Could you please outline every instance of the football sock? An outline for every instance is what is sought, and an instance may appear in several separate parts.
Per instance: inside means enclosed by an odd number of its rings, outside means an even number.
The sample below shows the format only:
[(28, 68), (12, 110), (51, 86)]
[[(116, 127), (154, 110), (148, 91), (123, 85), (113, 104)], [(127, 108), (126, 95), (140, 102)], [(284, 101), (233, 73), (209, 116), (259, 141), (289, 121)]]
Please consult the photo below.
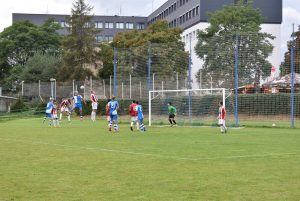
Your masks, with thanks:
[(141, 131), (145, 131), (145, 127), (143, 123), (140, 124), (140, 129)]
[(117, 131), (118, 131), (118, 125), (116, 124), (114, 124), (114, 130)]
[(60, 120), (62, 120), (62, 113), (60, 113)]
[(176, 122), (177, 121), (173, 120), (174, 124), (176, 124)]
[(170, 124), (172, 125), (173, 124), (171, 119), (169, 119)]

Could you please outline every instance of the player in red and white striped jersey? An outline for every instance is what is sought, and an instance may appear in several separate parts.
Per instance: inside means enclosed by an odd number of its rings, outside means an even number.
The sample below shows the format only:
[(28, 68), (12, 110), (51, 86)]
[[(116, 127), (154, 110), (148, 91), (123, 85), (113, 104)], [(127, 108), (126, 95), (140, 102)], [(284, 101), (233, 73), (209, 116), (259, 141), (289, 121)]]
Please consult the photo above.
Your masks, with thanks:
[(61, 122), (62, 118), (63, 112), (65, 112), (67, 116), (69, 123), (71, 119), (70, 120), (71, 106), (71, 99), (63, 99), (60, 105), (60, 117), (59, 119)]
[(90, 99), (92, 103), (92, 107), (91, 120), (94, 121), (96, 120), (96, 115), (98, 104), (98, 100), (97, 96), (96, 96), (94, 91), (91, 90), (91, 92)]
[(225, 133), (223, 132), (227, 133), (227, 128), (225, 123), (226, 113), (225, 107), (223, 106), (223, 102), (220, 102), (219, 105), (219, 117), (218, 115), (219, 122), (218, 122), (220, 127), (221, 133)]
[(110, 116), (110, 110), (109, 103), (111, 100), (112, 99), (107, 99), (107, 102), (105, 110), (106, 110), (107, 121), (108, 123), (108, 128), (110, 125), (110, 119), (111, 121)]

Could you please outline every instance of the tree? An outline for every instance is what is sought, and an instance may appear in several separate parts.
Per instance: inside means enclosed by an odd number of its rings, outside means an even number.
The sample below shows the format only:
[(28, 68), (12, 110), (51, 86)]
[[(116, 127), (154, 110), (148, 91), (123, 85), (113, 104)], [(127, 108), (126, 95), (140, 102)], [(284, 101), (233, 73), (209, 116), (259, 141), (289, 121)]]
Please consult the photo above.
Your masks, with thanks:
[[(288, 51), (285, 53), (284, 58), (284, 62), (282, 62), (281, 67), (281, 76), (291, 73), (291, 63), (292, 65), (291, 58), (292, 54), (291, 53), (293, 43), (292, 41), (288, 41), (287, 43)], [(294, 56), (294, 63), (295, 73), (300, 73), (300, 25), (298, 28), (298, 31), (295, 32), (295, 39)]]
[(63, 57), (64, 64), (60, 74), (64, 76), (60, 78), (64, 80), (69, 80), (74, 79), (81, 80), (86, 78), (86, 76), (92, 75), (91, 67), (97, 67), (96, 60), (96, 42), (95, 37), (97, 32), (99, 32), (95, 29), (95, 25), (92, 19), (92, 15), (89, 14), (93, 8), (89, 5), (85, 3), (85, 0), (76, 0), (71, 11), (71, 16), (67, 17), (67, 21), (69, 34), (64, 38), (63, 43), (64, 54)]
[[(148, 73), (148, 63), (149, 55), (151, 58), (151, 73), (159, 73), (160, 75), (164, 75), (168, 77), (176, 75), (174, 72), (178, 72), (183, 76), (187, 74), (188, 60), (188, 55), (184, 48), (184, 44), (181, 40), (182, 29), (176, 28), (172, 29), (168, 27), (168, 22), (159, 20), (151, 25), (145, 30), (141, 31), (135, 30), (127, 32), (118, 33), (114, 39), (110, 46), (117, 49), (117, 60), (118, 72), (117, 76), (129, 77), (130, 74), (135, 77), (146, 77)], [(103, 69), (111, 69), (110, 72), (113, 72), (112, 66), (113, 56), (113, 48), (110, 48), (111, 53), (108, 62), (104, 62)], [(109, 49), (101, 48), (100, 53), (104, 55), (103, 51), (107, 51)], [(100, 73), (100, 77), (104, 74)], [(100, 72), (103, 72), (101, 69)]]
[(100, 78), (107, 79), (112, 75), (113, 75), (113, 68), (114, 66), (113, 61), (114, 57), (113, 48), (109, 43), (103, 43), (100, 45), (99, 58), (102, 62), (102, 65), (103, 67), (99, 69), (99, 74), (98, 74)]
[(61, 66), (61, 58), (50, 54), (36, 53), (34, 56), (29, 58), (24, 67), (24, 69), (21, 74), (20, 77), (21, 80), (27, 82), (37, 82), (38, 80), (43, 81), (49, 81), (50, 78), (56, 77), (59, 66)]
[(0, 33), (0, 79), (3, 85), (4, 77), (9, 77), (11, 73), (16, 72), (13, 68), (15, 67), (19, 68), (24, 66), (29, 58), (33, 56), (37, 52), (50, 54), (53, 55), (59, 55), (61, 52), (60, 44), (61, 46), (61, 36), (56, 32), (60, 27), (53, 19), (49, 19), (42, 26), (37, 26), (27, 21), (23, 21), (17, 22)]
[[(252, 0), (246, 3), (242, 0), (240, 0), (234, 5), (227, 5), (221, 10), (209, 14), (209, 27), (204, 30), (198, 32), (198, 42), (195, 48), (197, 56), (205, 62), (201, 71), (203, 79), (211, 77), (219, 82), (215, 82), (215, 86), (225, 86), (225, 84), (230, 83), (232, 88), (234, 87), (234, 78), (235, 55), (236, 47), (238, 47), (239, 55), (239, 81), (245, 84), (254, 83), (257, 87), (260, 83), (260, 80), (270, 75), (271, 69), (271, 65), (267, 60), (268, 56), (273, 52), (273, 45), (269, 42), (275, 38), (270, 34), (261, 32), (261, 28), (260, 26), (264, 20), (259, 9), (254, 9)], [(199, 82), (200, 76), (200, 70), (196, 76)]]

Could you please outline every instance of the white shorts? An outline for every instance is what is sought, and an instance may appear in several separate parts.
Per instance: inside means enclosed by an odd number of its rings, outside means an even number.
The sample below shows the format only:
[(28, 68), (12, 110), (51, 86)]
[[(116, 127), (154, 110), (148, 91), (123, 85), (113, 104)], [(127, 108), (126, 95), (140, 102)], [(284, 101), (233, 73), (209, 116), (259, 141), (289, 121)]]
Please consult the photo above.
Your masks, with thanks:
[(132, 122), (136, 122), (137, 120), (137, 116), (133, 117), (134, 116), (131, 116), (131, 120)]
[(97, 110), (98, 103), (97, 102), (93, 102), (92, 104), (92, 108), (93, 110)]
[(107, 121), (110, 121), (110, 116), (107, 116)]
[(63, 112), (69, 112), (69, 108), (67, 107), (61, 107), (60, 111)]
[(223, 119), (219, 119), (219, 123), (218, 121), (219, 125), (221, 125), (225, 126), (225, 120)]
[(52, 119), (57, 119), (57, 117), (58, 119), (57, 114), (52, 114)]

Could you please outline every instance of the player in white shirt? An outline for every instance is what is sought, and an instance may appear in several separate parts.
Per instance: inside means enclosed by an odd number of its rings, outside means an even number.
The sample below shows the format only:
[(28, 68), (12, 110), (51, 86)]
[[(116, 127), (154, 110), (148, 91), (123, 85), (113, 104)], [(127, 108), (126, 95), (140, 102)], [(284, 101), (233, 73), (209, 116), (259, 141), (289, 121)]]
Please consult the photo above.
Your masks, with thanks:
[(53, 126), (55, 127), (59, 127), (59, 125), (57, 113), (57, 108), (58, 108), (56, 100), (53, 100), (53, 107), (51, 112), (52, 116)]
[(219, 124), (221, 133), (223, 134), (224, 132), (227, 133), (227, 128), (225, 123), (226, 113), (225, 107), (223, 106), (223, 102), (220, 102), (219, 105), (219, 110), (218, 121), (219, 119), (218, 124)]
[(92, 103), (92, 107), (91, 120), (94, 121), (96, 120), (96, 115), (98, 104), (98, 100), (97, 96), (96, 96), (94, 91), (92, 89), (91, 92), (90, 99)]

